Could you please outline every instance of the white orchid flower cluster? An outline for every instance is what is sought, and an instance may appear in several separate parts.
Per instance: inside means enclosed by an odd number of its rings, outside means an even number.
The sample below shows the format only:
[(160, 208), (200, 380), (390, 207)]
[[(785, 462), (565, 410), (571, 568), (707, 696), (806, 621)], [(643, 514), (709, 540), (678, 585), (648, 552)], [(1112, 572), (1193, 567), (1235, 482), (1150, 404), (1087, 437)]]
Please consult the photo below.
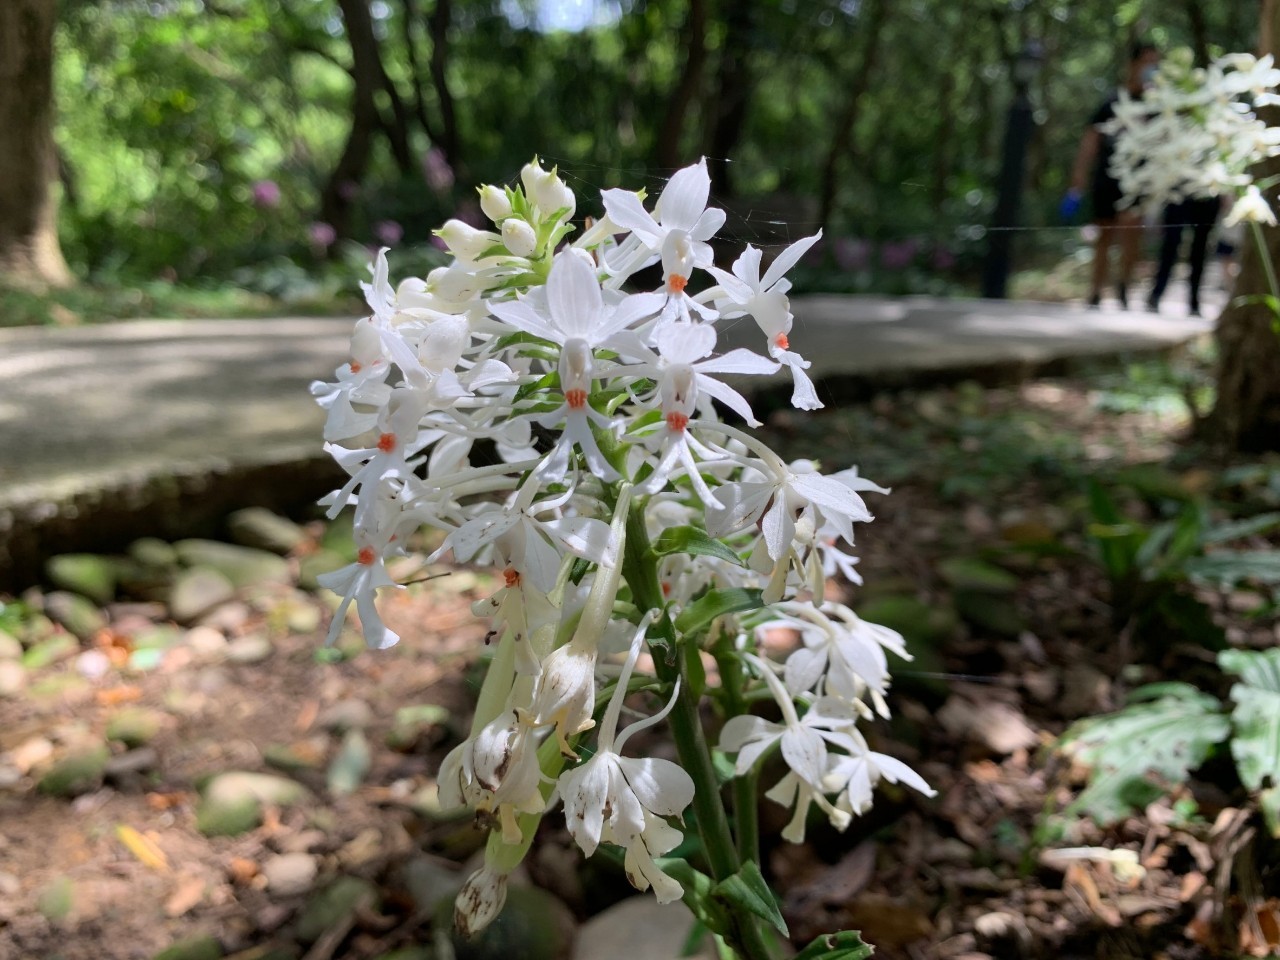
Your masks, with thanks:
[[(781, 725), (745, 715), (730, 717), (718, 743), (744, 775), (776, 743), (790, 771), (768, 796), (796, 809), (786, 837), (799, 840), (810, 805), (817, 804), (839, 828), (869, 805), (871, 789), (881, 778), (933, 793), (919, 776), (897, 760), (871, 751), (854, 724), (886, 709), (887, 651), (906, 657), (900, 636), (824, 599), (824, 581), (839, 572), (856, 581), (853, 524), (872, 520), (859, 492), (885, 492), (851, 470), (824, 476), (812, 462), (786, 463), (753, 434), (723, 421), (714, 400), (752, 427), (760, 425), (734, 379), (790, 372), (795, 407), (820, 407), (803, 358), (789, 341), (793, 321), (784, 276), (819, 236), (786, 247), (762, 274), (761, 251), (749, 246), (728, 272), (715, 267), (710, 242), (726, 218), (707, 204), (711, 186), (704, 161), (675, 173), (650, 211), (636, 192), (604, 190), (604, 215), (567, 243), (577, 199), (560, 177), (534, 162), (524, 168), (519, 187), (482, 187), (481, 206), (495, 229), (480, 231), (453, 220), (438, 231), (454, 258), (449, 265), (391, 288), (384, 249), (364, 290), (372, 313), (355, 324), (348, 362), (312, 391), (326, 410), (325, 445), (351, 478), (328, 499), (330, 518), (352, 505), (358, 560), (321, 580), (344, 598), (328, 634), (334, 640), (353, 601), (369, 645), (385, 648), (399, 639), (379, 618), (374, 594), (394, 584), (385, 565), (423, 525), (445, 534), (436, 554), (493, 569), (498, 589), (474, 608), (491, 619), (495, 647), (469, 737), (446, 758), (437, 778), (443, 806), (474, 809), (493, 825), (487, 860), (459, 895), (457, 918), (464, 931), (480, 929), (502, 908), (507, 874), (526, 852), (540, 816), (562, 802), (570, 834), (588, 856), (603, 842), (621, 847), (630, 882), (667, 903), (686, 891), (658, 862), (683, 840), (678, 824), (696, 794), (685, 751), (708, 748), (696, 730), (676, 737), (682, 761), (623, 755), (629, 737), (665, 718), (682, 697), (696, 699), (676, 648), (694, 644), (693, 662), (716, 642), (738, 683), (768, 690), (783, 718)], [(763, 351), (717, 351), (721, 321), (750, 316), (761, 330)], [(783, 665), (765, 658), (756, 637), (781, 623), (804, 639)], [(618, 732), (625, 699), (640, 688), (661, 693), (665, 707)], [(624, 292), (638, 270), (661, 264), (657, 289)], [(650, 645), (653, 676), (638, 676), (645, 641)], [(602, 716), (597, 711), (603, 685), (612, 689)], [(609, 657), (626, 650), (620, 670)]]
[(1236, 200), (1225, 221), (1228, 226), (1244, 221), (1275, 224), (1277, 218), (1255, 183), (1250, 168), (1262, 159), (1280, 154), (1280, 127), (1268, 126), (1253, 109), (1280, 102), (1275, 90), (1280, 79), (1271, 54), (1261, 58), (1239, 52), (1216, 59), (1206, 68), (1193, 68), (1190, 50), (1170, 52), (1141, 98), (1133, 98), (1122, 90), (1109, 131), (1117, 137), (1109, 166), (1128, 202), (1157, 206), (1194, 197), (1230, 196)]

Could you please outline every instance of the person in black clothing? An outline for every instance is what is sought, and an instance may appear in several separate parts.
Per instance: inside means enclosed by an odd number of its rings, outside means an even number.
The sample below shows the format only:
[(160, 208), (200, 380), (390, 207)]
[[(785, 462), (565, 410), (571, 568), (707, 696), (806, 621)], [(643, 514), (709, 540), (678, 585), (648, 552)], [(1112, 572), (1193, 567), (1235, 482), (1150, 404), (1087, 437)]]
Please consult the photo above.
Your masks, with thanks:
[[(1122, 307), (1127, 308), (1128, 286), (1141, 244), (1141, 214), (1136, 203), (1119, 210), (1122, 193), (1118, 182), (1108, 170), (1115, 138), (1099, 129), (1114, 117), (1114, 107), (1119, 98), (1117, 90), (1094, 113), (1082, 138), (1073, 169), (1071, 187), (1063, 204), (1063, 213), (1069, 216), (1079, 208), (1086, 182), (1091, 184), (1092, 221), (1098, 228), (1094, 257), (1089, 305), (1097, 308), (1107, 280), (1111, 246), (1118, 245), (1120, 249), (1120, 272), (1117, 295)], [(1131, 48), (1124, 85), (1131, 96), (1138, 97), (1159, 61), (1159, 50), (1151, 43), (1137, 43)]]
[(1208, 248), (1208, 240), (1221, 208), (1221, 199), (1215, 196), (1190, 198), (1166, 205), (1162, 219), (1162, 238), (1159, 265), (1154, 284), (1147, 301), (1148, 310), (1159, 313), (1159, 302), (1165, 291), (1176, 263), (1185, 227), (1191, 227), (1192, 237), (1189, 258), (1189, 311), (1192, 316), (1200, 316), (1199, 294)]

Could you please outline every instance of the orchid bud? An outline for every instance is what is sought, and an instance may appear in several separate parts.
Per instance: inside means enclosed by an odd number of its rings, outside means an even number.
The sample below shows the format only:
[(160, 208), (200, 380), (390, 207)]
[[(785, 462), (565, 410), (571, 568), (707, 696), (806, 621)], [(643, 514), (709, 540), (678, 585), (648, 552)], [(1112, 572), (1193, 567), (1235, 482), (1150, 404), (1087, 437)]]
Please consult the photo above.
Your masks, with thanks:
[(450, 219), (439, 229), (434, 232), (440, 237), (454, 256), (463, 261), (474, 261), (480, 258), (486, 250), (500, 242), (501, 238), (493, 232), (479, 230), (457, 219)]
[(537, 237), (532, 227), (522, 219), (510, 217), (502, 223), (501, 233), (504, 245), (516, 257), (528, 257), (532, 255), (537, 246)]
[(571, 217), (576, 207), (576, 201), (573, 193), (554, 171), (545, 171), (537, 162), (526, 165), (522, 170), (521, 177), (526, 195), (543, 214), (549, 216), (559, 210), (567, 208), (566, 217)]
[(472, 938), (488, 927), (501, 911), (506, 902), (508, 881), (507, 875), (485, 865), (470, 876), (460, 890), (455, 901), (454, 926), (458, 933), (465, 938)]
[(456, 302), (470, 300), (478, 294), (483, 287), (481, 279), (463, 267), (456, 265), (449, 267), (440, 267), (428, 273), (428, 288), (443, 300)]
[(485, 185), (479, 189), (480, 205), (484, 214), (496, 224), (512, 215), (512, 207), (505, 190), (494, 185)]

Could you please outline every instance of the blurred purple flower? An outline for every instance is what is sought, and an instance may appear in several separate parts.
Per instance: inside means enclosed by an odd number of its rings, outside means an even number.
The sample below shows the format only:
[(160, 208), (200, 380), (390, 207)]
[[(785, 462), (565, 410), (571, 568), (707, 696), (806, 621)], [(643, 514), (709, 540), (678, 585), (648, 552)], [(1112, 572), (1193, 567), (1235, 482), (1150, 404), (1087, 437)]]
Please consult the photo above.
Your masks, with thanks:
[(919, 243), (914, 239), (909, 238), (901, 241), (886, 243), (881, 247), (880, 260), (882, 268), (890, 270), (900, 270), (910, 266), (919, 251)]
[(443, 152), (438, 148), (433, 146), (422, 156), (422, 166), (424, 178), (431, 189), (437, 192), (444, 192), (448, 190), (454, 185), (455, 179), (454, 173)]
[(252, 196), (254, 204), (261, 208), (274, 208), (278, 206), (281, 198), (281, 191), (279, 185), (273, 180), (260, 180), (254, 182), (252, 186)]
[(467, 199), (460, 202), (454, 213), (454, 218), (478, 229), (491, 229), (491, 223), (484, 214), (477, 200)]
[(310, 225), (309, 235), (312, 245), (321, 249), (327, 249), (337, 240), (337, 234), (335, 228), (330, 224), (323, 222), (315, 222)]
[(939, 246), (934, 251), (932, 261), (933, 268), (939, 271), (947, 271), (952, 269), (956, 263), (956, 258), (955, 254), (945, 247)]
[(871, 254), (871, 243), (865, 239), (841, 237), (835, 240), (832, 246), (833, 256), (836, 263), (843, 271), (857, 271), (865, 269), (869, 265)]
[(448, 251), (448, 246), (442, 238), (433, 233), (430, 239), (431, 245), (443, 251)]
[(374, 234), (379, 243), (383, 246), (392, 247), (398, 244), (402, 238), (404, 233), (403, 227), (396, 220), (383, 220), (374, 225)]
[(343, 180), (337, 186), (336, 191), (338, 195), (343, 201), (350, 202), (360, 193), (360, 185), (352, 180)]

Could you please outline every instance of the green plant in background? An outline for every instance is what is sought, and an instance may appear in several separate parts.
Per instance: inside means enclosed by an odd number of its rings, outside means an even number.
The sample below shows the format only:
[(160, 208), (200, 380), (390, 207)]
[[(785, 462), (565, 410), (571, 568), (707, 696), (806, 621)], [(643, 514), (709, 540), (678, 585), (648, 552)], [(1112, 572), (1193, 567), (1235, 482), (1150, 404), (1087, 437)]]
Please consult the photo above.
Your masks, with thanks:
[(1250, 793), (1273, 836), (1280, 837), (1280, 649), (1257, 651), (1233, 649), (1221, 651), (1216, 661), (1223, 673), (1237, 678), (1226, 702), (1187, 683), (1171, 682), (1152, 684), (1133, 691), (1125, 708), (1115, 713), (1078, 722), (1064, 736), (1059, 747), (1091, 767), (1088, 785), (1064, 811), (1069, 816), (1087, 815), (1104, 825), (1116, 822), (1182, 783), (1227, 740), (1240, 782)]
[[(1170, 636), (1183, 637), (1215, 650), (1224, 646), (1224, 632), (1213, 621), (1209, 607), (1195, 595), (1194, 586), (1208, 584), (1229, 588), (1250, 581), (1264, 588), (1280, 584), (1280, 550), (1231, 550), (1224, 546), (1280, 527), (1280, 512), (1270, 512), (1236, 520), (1214, 521), (1215, 506), (1171, 482), (1150, 483), (1155, 475), (1131, 471), (1127, 482), (1108, 487), (1095, 478), (1087, 482), (1089, 522), (1086, 528), (1094, 556), (1110, 582), (1113, 627), (1142, 644), (1167, 644)], [(1144, 523), (1121, 510), (1115, 493), (1126, 487), (1175, 506), (1176, 513), (1167, 519)]]

